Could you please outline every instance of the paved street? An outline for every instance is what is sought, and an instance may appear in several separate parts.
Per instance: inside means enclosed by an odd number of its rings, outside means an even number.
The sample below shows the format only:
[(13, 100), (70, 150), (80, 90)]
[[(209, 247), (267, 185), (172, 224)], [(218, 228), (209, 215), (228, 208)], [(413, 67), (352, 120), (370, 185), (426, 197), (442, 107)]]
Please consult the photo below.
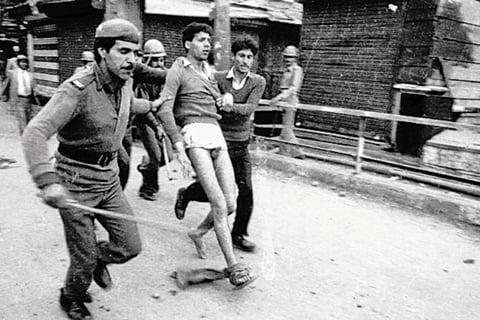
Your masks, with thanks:
[[(142, 201), (136, 194), (141, 181), (139, 173), (135, 169), (144, 150), (134, 148), (131, 177), (126, 193), (137, 216), (160, 222), (160, 226), (141, 225), (144, 250), (139, 257), (126, 264), (110, 267), (115, 284), (113, 291), (105, 292), (94, 285), (90, 288), (95, 301), (88, 305), (96, 320), (137, 319), (142, 320), (165, 319), (324, 319), (473, 320), (480, 314), (480, 235), (415, 211), (403, 209), (387, 203), (379, 203), (332, 188), (315, 187), (308, 181), (258, 168), (254, 177), (255, 207), (249, 235), (260, 246), (256, 253), (249, 254), (236, 251), (240, 259), (251, 265), (260, 278), (248, 288), (233, 292), (227, 280), (179, 290), (168, 275), (178, 267), (224, 267), (224, 262), (213, 233), (207, 234), (208, 260), (196, 259), (194, 248), (184, 234), (204, 217), (208, 209), (207, 204), (191, 204), (183, 221), (179, 222), (172, 213), (176, 189), (189, 183), (174, 172), (175, 181), (168, 181), (163, 168), (161, 172), (161, 191), (157, 202)], [(17, 166), (0, 170), (0, 253), (0, 320), (66, 319), (58, 305), (58, 290), (62, 285), (68, 262), (61, 221), (56, 211), (43, 204), (35, 196), (36, 190), (27, 172), (13, 118), (5, 113), (4, 105), (0, 103), (0, 156), (17, 159)], [(106, 237), (100, 229), (98, 237)]]

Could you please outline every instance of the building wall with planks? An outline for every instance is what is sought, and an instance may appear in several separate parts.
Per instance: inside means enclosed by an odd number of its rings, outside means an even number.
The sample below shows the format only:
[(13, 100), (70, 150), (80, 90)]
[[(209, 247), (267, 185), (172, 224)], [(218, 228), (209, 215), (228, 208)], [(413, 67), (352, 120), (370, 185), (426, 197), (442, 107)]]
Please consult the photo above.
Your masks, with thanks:
[[(387, 112), (391, 107), (392, 86), (394, 78), (399, 46), (402, 35), (404, 1), (346, 0), (328, 0), (324, 1), (304, 1), (304, 16), (301, 37), (301, 50), (304, 57), (302, 64), (305, 76), (299, 99), (304, 103), (316, 104), (381, 112)], [(356, 132), (358, 119), (353, 117), (304, 111), (297, 111), (297, 122), (301, 127), (348, 133)], [(388, 124), (382, 121), (368, 120), (367, 125), (367, 136), (387, 136)], [(391, 10), (389, 5), (396, 5)]]
[(451, 1), (445, 0), (440, 0), (436, 12), (436, 20), (433, 40), (432, 57), (438, 57), (441, 59), (451, 96), (455, 99), (453, 107), (454, 111), (480, 112), (480, 1), (474, 0)]
[(43, 19), (30, 21), (30, 31), (32, 35), (33, 47), (33, 69), (35, 78), (38, 85), (38, 89), (41, 94), (46, 97), (50, 97), (59, 85), (59, 58), (57, 25), (50, 19), (47, 18)]

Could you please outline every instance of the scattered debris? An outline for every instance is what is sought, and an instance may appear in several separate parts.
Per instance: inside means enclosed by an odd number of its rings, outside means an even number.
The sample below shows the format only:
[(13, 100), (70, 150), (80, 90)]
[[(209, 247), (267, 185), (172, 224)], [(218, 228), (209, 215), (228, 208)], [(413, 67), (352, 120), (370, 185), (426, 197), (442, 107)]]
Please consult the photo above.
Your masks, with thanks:
[(106, 307), (103, 305), (102, 305), (98, 308), (105, 310), (106, 312), (110, 312), (112, 310), (110, 308)]
[(16, 167), (20, 167), (18, 165), (14, 166), (13, 164), (17, 163), (16, 160), (13, 159), (0, 157), (0, 169), (4, 169)]

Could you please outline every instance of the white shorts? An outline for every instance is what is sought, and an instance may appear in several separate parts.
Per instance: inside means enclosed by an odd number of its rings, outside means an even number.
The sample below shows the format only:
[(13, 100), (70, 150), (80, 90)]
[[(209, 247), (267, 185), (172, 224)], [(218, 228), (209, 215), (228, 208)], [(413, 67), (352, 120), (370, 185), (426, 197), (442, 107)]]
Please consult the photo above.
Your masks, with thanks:
[(196, 147), (207, 149), (227, 149), (227, 145), (220, 127), (217, 125), (209, 123), (192, 123), (184, 126), (181, 131), (183, 138), (184, 145), (185, 149)]

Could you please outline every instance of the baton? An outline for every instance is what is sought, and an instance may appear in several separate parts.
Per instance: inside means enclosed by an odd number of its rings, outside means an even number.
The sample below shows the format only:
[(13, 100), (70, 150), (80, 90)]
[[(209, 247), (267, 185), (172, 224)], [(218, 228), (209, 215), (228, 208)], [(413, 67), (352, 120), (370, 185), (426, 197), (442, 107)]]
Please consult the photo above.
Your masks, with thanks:
[(173, 180), (173, 178), (171, 176), (169, 163), (169, 159), (167, 149), (167, 145), (165, 139), (166, 139), (164, 135), (162, 138), (162, 146), (166, 168), (168, 180)]
[(100, 215), (107, 217), (116, 219), (120, 219), (128, 221), (140, 223), (146, 225), (160, 227), (162, 230), (177, 233), (177, 232), (172, 229), (166, 227), (163, 223), (153, 220), (134, 216), (127, 214), (114, 212), (102, 209), (90, 207), (90, 206), (83, 205), (72, 199), (66, 199), (66, 203), (68, 206), (84, 210), (95, 214)]

